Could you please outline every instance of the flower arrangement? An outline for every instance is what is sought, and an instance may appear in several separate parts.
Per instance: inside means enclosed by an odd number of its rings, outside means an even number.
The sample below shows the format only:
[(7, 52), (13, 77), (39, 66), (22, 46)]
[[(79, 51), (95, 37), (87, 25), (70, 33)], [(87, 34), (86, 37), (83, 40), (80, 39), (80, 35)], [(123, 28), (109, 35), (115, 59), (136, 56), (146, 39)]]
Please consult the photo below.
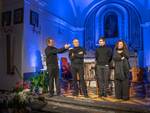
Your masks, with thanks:
[[(17, 82), (15, 86), (12, 91), (0, 91), (0, 106), (0, 113), (3, 113), (1, 110), (2, 108), (5, 112), (4, 113), (8, 113), (7, 112), (6, 110), (9, 108), (12, 112), (17, 113), (24, 113), (29, 110), (31, 110), (32, 107), (35, 108), (38, 106), (44, 106), (46, 103), (43, 97), (42, 96), (42, 101), (39, 94), (44, 93), (48, 91), (48, 76), (47, 72), (43, 72), (45, 73), (40, 73), (38, 74), (34, 77), (30, 78), (30, 80), (28, 81), (23, 81), (23, 78), (21, 78), (21, 80)], [(34, 93), (38, 94), (37, 96), (33, 96)], [(39, 90), (42, 89), (42, 91)]]
[(46, 72), (42, 73), (37, 74), (34, 78), (33, 76), (30, 80), (31, 82), (31, 92), (33, 92), (35, 94), (42, 94), (47, 92), (48, 90), (48, 73)]
[[(12, 91), (1, 91), (0, 94), (0, 112), (3, 113), (7, 113), (11, 111), (12, 112), (17, 113), (24, 113), (28, 111), (29, 106), (27, 106), (31, 103), (30, 99), (31, 100), (30, 94), (32, 93), (30, 93), (29, 84), (25, 82), (24, 83), (21, 79), (21, 81), (17, 82), (15, 87), (14, 87)], [(6, 111), (9, 109), (10, 111)]]
[(29, 103), (30, 99), (30, 84), (22, 80), (18, 82), (17, 81), (15, 88), (13, 90), (13, 96), (14, 94), (13, 101), (13, 106), (16, 107), (24, 107)]

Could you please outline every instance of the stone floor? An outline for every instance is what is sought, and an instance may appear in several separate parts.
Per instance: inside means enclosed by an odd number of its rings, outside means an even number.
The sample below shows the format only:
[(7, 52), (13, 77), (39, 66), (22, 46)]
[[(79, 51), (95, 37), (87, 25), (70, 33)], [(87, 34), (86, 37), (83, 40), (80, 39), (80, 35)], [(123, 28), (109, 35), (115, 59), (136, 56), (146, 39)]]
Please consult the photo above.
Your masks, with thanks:
[(105, 98), (101, 99), (94, 99), (90, 97), (91, 98), (85, 98), (82, 96), (76, 97), (68, 96), (62, 97), (55, 96), (51, 98), (50, 98), (46, 95), (45, 95), (47, 103), (48, 103), (44, 108), (43, 106), (42, 111), (48, 112), (65, 113), (150, 113), (150, 100), (148, 99), (141, 99), (143, 100), (136, 99), (132, 99), (128, 101), (118, 100), (114, 99), (110, 97)]
[(81, 95), (80, 95), (77, 97), (75, 97), (71, 95), (71, 91), (63, 92), (63, 96), (55, 96), (51, 98), (48, 97), (48, 94), (41, 95), (44, 96), (48, 104), (43, 108), (42, 109), (43, 112), (47, 112), (62, 113), (150, 113), (150, 98), (136, 98), (131, 97), (130, 100), (126, 101), (115, 99), (113, 95), (106, 98), (98, 98), (98, 97), (95, 90), (96, 90), (95, 88), (92, 88), (88, 89), (89, 94), (89, 98), (85, 98)]
[[(143, 96), (136, 96), (132, 94), (130, 94), (130, 100), (129, 101), (125, 101), (116, 99), (115, 98), (114, 94), (112, 92), (112, 95), (107, 97), (108, 98), (98, 98), (98, 96), (96, 92), (96, 88), (94, 88), (88, 87), (88, 93), (90, 98), (88, 99), (95, 101), (102, 101), (113, 102), (117, 103), (115, 102), (128, 103), (132, 104), (141, 105), (150, 106), (150, 98), (145, 98), (147, 97), (143, 98)], [(66, 92), (62, 91), (64, 96), (70, 98), (72, 98), (78, 100), (83, 100), (81, 99), (85, 100), (87, 98), (85, 98), (81, 95), (80, 95), (77, 97), (73, 97), (72, 95), (72, 91), (70, 91)]]

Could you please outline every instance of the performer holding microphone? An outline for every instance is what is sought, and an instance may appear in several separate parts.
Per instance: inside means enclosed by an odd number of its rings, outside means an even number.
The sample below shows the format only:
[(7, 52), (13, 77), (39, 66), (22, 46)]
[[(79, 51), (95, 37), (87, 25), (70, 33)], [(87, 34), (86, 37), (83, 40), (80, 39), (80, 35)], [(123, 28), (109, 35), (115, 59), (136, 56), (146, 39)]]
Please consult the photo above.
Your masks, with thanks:
[(73, 42), (73, 44), (74, 48), (70, 49), (69, 53), (69, 57), (71, 61), (71, 70), (73, 78), (73, 83), (74, 91), (73, 96), (78, 96), (79, 94), (79, 87), (77, 81), (77, 73), (79, 76), (79, 83), (83, 93), (86, 98), (88, 97), (87, 88), (84, 78), (84, 65), (83, 67), (84, 60), (84, 56), (86, 53), (86, 52), (83, 48), (79, 46), (79, 41), (78, 39), (74, 39)]
[(57, 49), (59, 48), (54, 47), (54, 40), (52, 38), (48, 38), (47, 41), (47, 48), (45, 50), (46, 58), (47, 70), (49, 74), (49, 97), (52, 97), (54, 94), (54, 79), (55, 81), (56, 86), (56, 90), (58, 97), (61, 93), (60, 89), (59, 76), (59, 72), (58, 61), (57, 54), (60, 53), (66, 52), (66, 50), (68, 50), (70, 46), (69, 44), (65, 44), (63, 48)]

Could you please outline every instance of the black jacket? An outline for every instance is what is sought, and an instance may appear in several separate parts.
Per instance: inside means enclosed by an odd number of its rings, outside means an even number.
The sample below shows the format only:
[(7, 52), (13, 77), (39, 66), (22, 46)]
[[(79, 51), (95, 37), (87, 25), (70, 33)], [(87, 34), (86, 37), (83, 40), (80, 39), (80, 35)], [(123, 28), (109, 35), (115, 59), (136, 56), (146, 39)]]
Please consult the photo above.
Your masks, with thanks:
[(100, 45), (100, 47), (96, 49), (95, 56), (96, 60), (96, 64), (99, 65), (105, 66), (106, 65), (110, 65), (110, 62), (112, 58), (112, 52), (111, 48), (109, 48), (105, 46), (101, 47)]
[[(75, 47), (69, 51), (69, 57), (71, 61), (71, 64), (83, 64), (84, 62), (84, 56), (86, 53), (86, 51), (81, 47)], [(79, 54), (81, 52), (84, 54)], [(73, 54), (75, 55), (72, 55)]]
[[(128, 62), (129, 56), (129, 52), (126, 48), (125, 50), (124, 48), (123, 53), (118, 53), (117, 50), (114, 50), (113, 59), (115, 63), (115, 79), (117, 80), (121, 80), (128, 79), (128, 76), (130, 68), (129, 61)], [(124, 59), (120, 59), (123, 57), (124, 57)]]
[(63, 48), (57, 49), (56, 47), (48, 46), (45, 50), (46, 60), (46, 64), (49, 65), (58, 66), (58, 59), (57, 55), (58, 53), (62, 53), (66, 51), (68, 49)]

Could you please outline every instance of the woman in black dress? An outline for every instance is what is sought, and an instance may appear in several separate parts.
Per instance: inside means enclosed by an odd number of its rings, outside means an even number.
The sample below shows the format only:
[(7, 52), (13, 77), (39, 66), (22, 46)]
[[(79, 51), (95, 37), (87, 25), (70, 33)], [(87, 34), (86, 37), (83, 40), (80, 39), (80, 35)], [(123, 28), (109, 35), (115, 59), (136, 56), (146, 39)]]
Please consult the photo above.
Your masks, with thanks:
[(127, 46), (124, 41), (120, 40), (116, 43), (115, 49), (114, 50), (113, 59), (115, 63), (115, 95), (117, 99), (129, 100), (129, 73), (130, 67), (128, 59), (129, 59), (129, 52)]

